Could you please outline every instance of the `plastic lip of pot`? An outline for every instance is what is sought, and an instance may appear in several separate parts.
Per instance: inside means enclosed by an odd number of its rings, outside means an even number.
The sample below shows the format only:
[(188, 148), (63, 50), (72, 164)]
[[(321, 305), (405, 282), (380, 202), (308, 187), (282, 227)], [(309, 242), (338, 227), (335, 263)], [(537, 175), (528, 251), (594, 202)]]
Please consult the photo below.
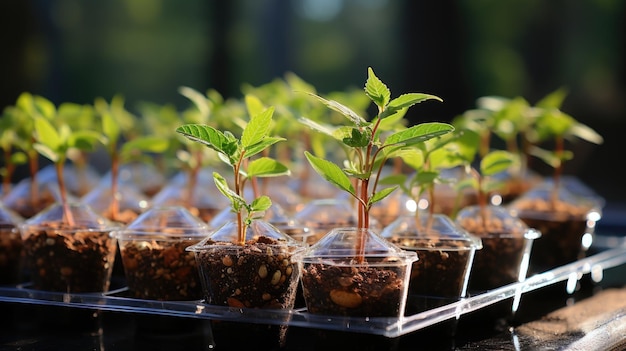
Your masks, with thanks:
[[(404, 316), (411, 264), (418, 260), (417, 253), (404, 250), (386, 240), (370, 229), (359, 229), (352, 227), (334, 228), (315, 244), (303, 251), (298, 257), (304, 267), (301, 280), (308, 311), (313, 314), (361, 317), (395, 317), (400, 318)], [(357, 251), (357, 241), (363, 239), (362, 252)]]
[(59, 291), (72, 293), (95, 292), (104, 292), (108, 291), (116, 249), (116, 239), (110, 234), (120, 226), (95, 213), (90, 207), (80, 203), (69, 203), (68, 207), (73, 220), (72, 225), (65, 216), (65, 212), (61, 203), (55, 203), (19, 226), (24, 246), (24, 251), (26, 258), (26, 269), (30, 270), (33, 287), (39, 290)]
[[(420, 259), (413, 264), (409, 286), (409, 304), (406, 311), (412, 314), (450, 303), (466, 296), (470, 272), (476, 250), (480, 250), (482, 246), (481, 239), (468, 233), (451, 220), (447, 215), (421, 213), (417, 218), (415, 214), (402, 216), (384, 229), (381, 233), (383, 237), (404, 249), (416, 252)], [(420, 224), (416, 224), (418, 219)]]
[(187, 247), (199, 242), (209, 234), (209, 226), (182, 206), (164, 206), (152, 208), (143, 213), (123, 229), (111, 233), (117, 238), (123, 263), (125, 275), (128, 287), (133, 296), (137, 298), (160, 300), (200, 300), (202, 296), (202, 290), (194, 255), (186, 250)]

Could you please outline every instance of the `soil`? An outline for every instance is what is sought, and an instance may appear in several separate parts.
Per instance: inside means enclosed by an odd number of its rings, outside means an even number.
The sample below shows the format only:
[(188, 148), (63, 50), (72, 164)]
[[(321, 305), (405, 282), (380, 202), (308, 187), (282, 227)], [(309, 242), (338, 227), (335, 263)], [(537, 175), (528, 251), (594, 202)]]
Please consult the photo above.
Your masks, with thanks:
[(33, 203), (27, 198), (21, 198), (13, 203), (5, 203), (5, 205), (17, 213), (26, 220), (36, 215), (42, 211), (50, 205), (56, 202), (56, 199), (49, 193), (45, 192), (41, 194), (39, 200)]
[(13, 226), (9, 226), (0, 224), (0, 284), (15, 284), (19, 283), (21, 271), (21, 255), (23, 245), (19, 231)]
[(65, 228), (56, 223), (44, 224), (44, 228), (28, 233), (22, 233), (28, 235), (24, 242), (24, 252), (34, 289), (72, 293), (95, 292), (108, 291), (116, 247), (116, 240), (110, 236), (110, 231), (96, 231), (78, 228)]
[[(400, 244), (403, 249), (414, 251), (418, 254), (418, 260), (413, 262), (408, 289), (407, 314), (413, 314), (444, 305), (458, 300), (462, 296), (471, 250), (464, 249), (465, 245), (460, 242), (448, 241), (444, 243), (435, 237), (424, 239), (412, 239), (402, 238)], [(393, 238), (389, 238), (390, 242), (394, 242)], [(458, 249), (453, 246), (458, 245)]]
[(197, 267), (193, 253), (184, 250), (190, 245), (194, 244), (199, 240), (193, 241), (186, 240), (176, 241), (140, 240), (132, 240), (130, 241), (120, 242), (120, 250), (128, 288), (133, 297), (144, 299), (165, 300), (200, 300), (202, 296), (202, 290)]
[(249, 240), (242, 247), (229, 242), (219, 242), (209, 241), (205, 244), (212, 245), (205, 250), (195, 252), (204, 290), (206, 302), (211, 304), (241, 308), (264, 308), (287, 309), (293, 308), (294, 304), (298, 281), (298, 264), (292, 260), (292, 247), (269, 237), (260, 236), (254, 240)]
[(321, 263), (304, 263), (302, 278), (303, 293), (309, 313), (316, 314), (348, 316), (377, 317), (398, 317), (405, 311), (400, 311), (400, 305), (405, 291), (404, 280), (406, 272), (406, 266), (352, 266), (345, 265), (341, 266)]
[(521, 264), (525, 250), (527, 240), (524, 236), (524, 232), (520, 230), (516, 232), (503, 232), (503, 228), (512, 228), (513, 230), (517, 227), (510, 225), (506, 225), (500, 218), (492, 218), (487, 220), (486, 227), (479, 219), (468, 217), (460, 221), (460, 226), (472, 234), (481, 238), (483, 248), (476, 251), (470, 274), (468, 289), (471, 291), (483, 291), (497, 288), (518, 281)]
[(540, 231), (542, 236), (534, 242), (530, 260), (530, 271), (534, 273), (541, 272), (573, 262), (584, 257), (585, 253), (581, 242), (583, 235), (589, 231), (587, 225), (587, 213), (591, 209), (559, 201), (553, 210), (545, 199), (528, 199), (516, 203), (515, 207), (520, 218), (530, 227)]

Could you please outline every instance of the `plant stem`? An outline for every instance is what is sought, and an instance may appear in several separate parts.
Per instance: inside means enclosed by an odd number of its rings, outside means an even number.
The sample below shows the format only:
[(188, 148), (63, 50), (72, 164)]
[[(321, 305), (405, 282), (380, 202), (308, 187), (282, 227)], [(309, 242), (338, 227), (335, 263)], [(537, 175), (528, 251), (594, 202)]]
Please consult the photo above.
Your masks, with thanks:
[(110, 212), (110, 216), (113, 221), (117, 221), (119, 216), (119, 202), (117, 194), (118, 192), (119, 163), (119, 156), (117, 152), (114, 152), (111, 156), (111, 197)]
[(559, 160), (558, 165), (555, 167), (554, 172), (553, 180), (554, 184), (553, 190), (551, 194), (551, 205), (554, 210), (559, 197), (559, 192), (563, 162), (562, 157), (564, 150), (564, 140), (562, 136), (557, 136), (555, 142), (555, 149), (556, 155)]
[(38, 166), (39, 168), (38, 153), (33, 149), (28, 152), (29, 166), (29, 170), (31, 178), (30, 181), (30, 199), (32, 208), (36, 210), (37, 203), (39, 200), (39, 191), (37, 178)]
[[(233, 165), (234, 175), (234, 179), (235, 193), (243, 198), (243, 186), (240, 171), (241, 166), (244, 160), (245, 151), (244, 149), (239, 157), (238, 161)], [(242, 214), (243, 209), (239, 208), (237, 212), (237, 219), (238, 239), (239, 245), (245, 245), (245, 236), (246, 230), (243, 219)]]
[(64, 168), (64, 162), (56, 162), (55, 165), (58, 181), (60, 195), (65, 219), (66, 219), (67, 223), (70, 227), (75, 227), (75, 222), (67, 200), (67, 193), (63, 174)]

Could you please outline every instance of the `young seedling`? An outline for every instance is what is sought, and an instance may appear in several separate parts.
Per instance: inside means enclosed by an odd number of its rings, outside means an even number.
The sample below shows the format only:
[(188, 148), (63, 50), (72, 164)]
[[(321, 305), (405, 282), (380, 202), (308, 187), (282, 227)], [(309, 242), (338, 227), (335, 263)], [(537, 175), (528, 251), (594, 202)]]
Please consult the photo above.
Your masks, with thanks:
[(105, 146), (111, 160), (111, 198), (110, 211), (112, 220), (118, 221), (120, 213), (118, 191), (119, 184), (118, 179), (120, 166), (134, 157), (137, 152), (152, 152), (157, 153), (162, 152), (167, 148), (169, 144), (168, 140), (157, 136), (146, 136), (138, 134), (138, 123), (136, 117), (129, 112), (124, 107), (124, 99), (120, 96), (114, 96), (109, 104), (102, 98), (96, 98), (94, 105), (101, 118), (102, 131), (106, 139)]
[(54, 163), (61, 199), (61, 203), (64, 213), (64, 217), (68, 225), (73, 226), (75, 225), (73, 217), (68, 203), (66, 186), (63, 174), (64, 167), (69, 153), (76, 149), (83, 150), (93, 150), (98, 142), (104, 142), (105, 138), (101, 133), (90, 130), (80, 130), (72, 131), (68, 125), (62, 123), (55, 126), (53, 122), (59, 122), (54, 119), (56, 115), (56, 110), (52, 104), (53, 109), (49, 119), (43, 116), (36, 116), (34, 122), (34, 136), (36, 141), (33, 146), (41, 155), (47, 158)]
[[(305, 151), (305, 155), (314, 170), (326, 180), (341, 190), (346, 192), (357, 201), (357, 229), (369, 229), (369, 212), (373, 204), (383, 199), (394, 191), (396, 187), (377, 189), (377, 181), (380, 177), (382, 168), (386, 161), (398, 155), (400, 151), (431, 139), (449, 133), (455, 129), (447, 123), (421, 123), (394, 133), (381, 140), (381, 136), (387, 119), (392, 120), (403, 114), (404, 110), (418, 103), (429, 100), (443, 101), (438, 97), (433, 95), (418, 93), (410, 93), (402, 95), (392, 100), (390, 90), (374, 73), (373, 68), (368, 68), (368, 78), (365, 85), (365, 93), (376, 106), (379, 111), (371, 123), (346, 106), (334, 100), (327, 100), (317, 95), (311, 94), (331, 109), (340, 113), (351, 123), (335, 129), (321, 128), (316, 129), (330, 135), (342, 143), (350, 151), (344, 168)], [(361, 236), (357, 243), (357, 261), (363, 263), (364, 240)], [(351, 178), (356, 179), (356, 186), (352, 183)], [(313, 127), (316, 124), (306, 121)]]
[(283, 138), (269, 136), (274, 108), (270, 107), (252, 117), (243, 130), (239, 139), (227, 130), (223, 132), (209, 125), (197, 124), (188, 124), (178, 127), (176, 131), (191, 140), (202, 144), (217, 152), (221, 160), (228, 164), (233, 171), (234, 190), (229, 186), (225, 178), (217, 172), (213, 173), (214, 181), (219, 191), (230, 201), (232, 211), (236, 213), (238, 234), (236, 244), (245, 245), (246, 232), (252, 222), (260, 212), (267, 210), (272, 205), (269, 196), (261, 195), (248, 203), (244, 197), (244, 186), (246, 181), (254, 177), (268, 177), (285, 175), (289, 174), (288, 168), (279, 162), (268, 157), (251, 158), (278, 142), (283, 141)]
[[(544, 98), (536, 104), (538, 116), (533, 129), (534, 133), (530, 136), (533, 146), (529, 149), (530, 154), (537, 157), (553, 168), (553, 177), (554, 185), (550, 202), (554, 209), (559, 197), (559, 190), (564, 163), (569, 160), (573, 159), (573, 151), (565, 149), (565, 140), (576, 137), (595, 144), (602, 144), (603, 138), (591, 128), (577, 121), (571, 116), (560, 110), (567, 93), (565, 89), (558, 89)], [(538, 143), (550, 140), (554, 141), (554, 149), (551, 151), (537, 147)]]
[(516, 155), (504, 150), (493, 150), (480, 159), (479, 170), (467, 163), (466, 168), (471, 177), (459, 183), (457, 188), (460, 189), (469, 186), (477, 191), (477, 203), (480, 209), (480, 216), (484, 227), (486, 227), (488, 222), (487, 214), (488, 198), (488, 194), (498, 189), (503, 185), (501, 181), (491, 178), (495, 175), (508, 169), (515, 165), (519, 159)]

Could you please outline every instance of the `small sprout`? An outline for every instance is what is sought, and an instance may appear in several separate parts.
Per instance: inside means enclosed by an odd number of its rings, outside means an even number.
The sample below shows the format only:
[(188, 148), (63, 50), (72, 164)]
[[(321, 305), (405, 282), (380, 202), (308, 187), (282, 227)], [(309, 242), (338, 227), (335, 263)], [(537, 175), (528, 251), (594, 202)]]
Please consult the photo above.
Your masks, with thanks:
[(273, 145), (285, 139), (269, 136), (274, 108), (269, 107), (251, 118), (244, 128), (240, 138), (235, 137), (230, 131), (223, 132), (211, 126), (202, 124), (189, 124), (178, 127), (176, 131), (191, 140), (202, 144), (216, 151), (221, 160), (231, 166), (233, 171), (234, 189), (229, 186), (225, 178), (217, 172), (213, 173), (214, 182), (219, 191), (230, 201), (232, 211), (237, 214), (238, 236), (238, 244), (244, 245), (246, 231), (259, 212), (267, 210), (272, 204), (270, 198), (264, 195), (257, 197), (251, 202), (247, 202), (244, 198), (243, 193), (245, 181), (254, 177), (270, 177), (290, 174), (288, 168), (279, 162), (268, 157), (251, 158)]
[[(390, 159), (396, 157), (406, 150), (433, 138), (444, 135), (454, 130), (454, 126), (444, 123), (421, 123), (398, 131), (391, 128), (387, 121), (397, 121), (398, 116), (402, 117), (408, 108), (418, 103), (429, 100), (442, 101), (438, 96), (419, 93), (408, 93), (391, 100), (391, 91), (374, 73), (373, 69), (368, 67), (368, 78), (365, 85), (365, 94), (377, 107), (377, 115), (372, 121), (368, 121), (348, 107), (336, 101), (326, 99), (314, 94), (310, 94), (328, 107), (344, 116), (348, 121), (348, 125), (337, 128), (327, 127), (303, 118), (303, 122), (320, 132), (326, 133), (342, 143), (348, 151), (348, 159), (344, 168), (314, 155), (307, 151), (305, 155), (313, 169), (327, 181), (356, 199), (358, 203), (358, 229), (369, 229), (369, 212), (373, 204), (383, 199), (392, 193), (397, 187), (377, 188), (383, 165)], [(357, 252), (363, 253), (363, 238), (357, 242)], [(383, 140), (382, 135), (386, 128), (393, 131)], [(357, 259), (364, 260), (361, 254)], [(375, 180), (371, 185), (370, 182), (375, 176)]]

